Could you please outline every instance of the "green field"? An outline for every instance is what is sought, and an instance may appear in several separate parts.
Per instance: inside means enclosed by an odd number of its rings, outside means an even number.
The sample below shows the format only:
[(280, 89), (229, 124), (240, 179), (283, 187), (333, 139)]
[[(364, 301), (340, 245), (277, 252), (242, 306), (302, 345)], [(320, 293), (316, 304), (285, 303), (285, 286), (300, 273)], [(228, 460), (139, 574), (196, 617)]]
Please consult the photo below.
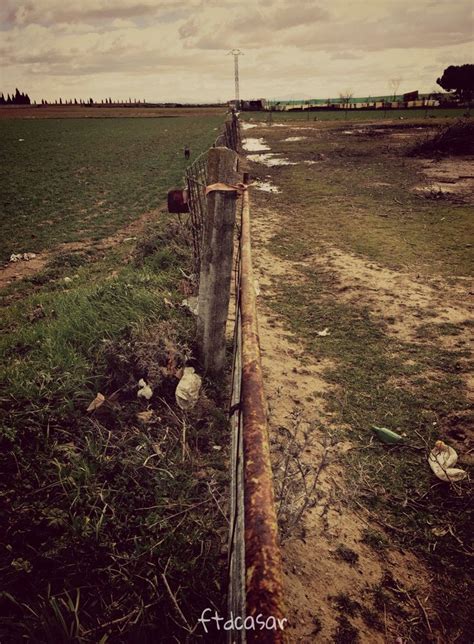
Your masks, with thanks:
[(0, 119), (0, 181), (2, 188), (0, 199), (0, 262), (6, 261), (12, 252), (38, 252), (63, 242), (105, 237), (143, 213), (161, 206), (170, 187), (180, 185), (185, 163), (182, 148), (187, 143), (195, 156), (210, 146), (216, 137), (223, 116), (189, 117), (146, 119), (62, 119), (34, 120)]
[(381, 109), (375, 110), (361, 110), (353, 109), (346, 112), (343, 110), (337, 110), (270, 112), (243, 112), (240, 117), (244, 120), (266, 121), (271, 119), (275, 122), (282, 122), (294, 120), (327, 121), (335, 121), (339, 120), (348, 121), (396, 120), (408, 120), (413, 121), (429, 119), (443, 119), (460, 118), (465, 114), (465, 109), (440, 109), (430, 108), (427, 110), (408, 110), (386, 110)]
[[(185, 166), (181, 148), (188, 143), (195, 157), (213, 143), (224, 117), (195, 117), (153, 119), (2, 121), (2, 260), (12, 252), (48, 250), (48, 261), (41, 271), (4, 288), (4, 305), (1, 310), (0, 425), (0, 521), (7, 537), (0, 546), (0, 639), (4, 642), (32, 641), (45, 642), (168, 641), (187, 634), (188, 626), (176, 613), (175, 600), (191, 625), (204, 607), (221, 603), (222, 547), (228, 534), (220, 504), (225, 503), (227, 469), (223, 456), (227, 442), (219, 390), (207, 382), (198, 406), (186, 413), (177, 408), (174, 394), (181, 367), (194, 361), (194, 318), (180, 305), (191, 284), (182, 275), (192, 272), (191, 253), (181, 224), (162, 207), (167, 188), (181, 184)], [(107, 236), (149, 211), (153, 214), (144, 230), (137, 229), (133, 237), (108, 246)], [(154, 395), (149, 401), (137, 396), (139, 379), (145, 378)], [(96, 411), (86, 411), (99, 392), (106, 400)], [(83, 240), (79, 248), (60, 248), (58, 243)]]

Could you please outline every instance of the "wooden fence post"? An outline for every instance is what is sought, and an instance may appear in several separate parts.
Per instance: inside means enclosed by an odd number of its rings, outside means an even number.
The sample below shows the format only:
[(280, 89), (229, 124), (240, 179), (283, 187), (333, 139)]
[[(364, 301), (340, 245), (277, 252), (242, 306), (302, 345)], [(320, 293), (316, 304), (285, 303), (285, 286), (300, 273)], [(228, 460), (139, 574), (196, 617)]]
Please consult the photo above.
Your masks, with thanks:
[[(226, 339), (225, 334), (229, 303), (233, 256), (234, 231), (237, 197), (236, 192), (213, 191), (206, 196), (207, 212), (203, 224), (197, 330), (198, 347), (204, 370), (208, 375), (215, 376), (221, 373), (225, 364)], [(237, 173), (238, 155), (233, 151), (223, 146), (209, 149), (208, 156), (207, 184), (222, 183), (234, 184), (238, 180)]]

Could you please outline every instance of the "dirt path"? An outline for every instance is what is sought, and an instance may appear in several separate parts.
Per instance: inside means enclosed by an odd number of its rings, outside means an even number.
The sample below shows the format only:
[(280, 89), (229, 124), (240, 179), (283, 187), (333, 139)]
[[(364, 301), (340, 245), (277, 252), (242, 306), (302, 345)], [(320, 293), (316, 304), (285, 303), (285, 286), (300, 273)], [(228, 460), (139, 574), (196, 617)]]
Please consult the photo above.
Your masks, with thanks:
[(77, 242), (64, 243), (53, 249), (38, 253), (36, 253), (34, 258), (12, 262), (0, 267), (0, 289), (25, 278), (33, 276), (43, 270), (52, 259), (60, 253), (71, 252), (75, 252), (88, 249), (92, 249), (96, 251), (103, 251), (113, 247), (121, 243), (129, 237), (134, 237), (140, 233), (146, 225), (150, 223), (157, 217), (163, 207), (144, 214), (139, 217), (120, 229), (112, 235), (98, 241), (88, 239)]
[[(290, 337), (281, 320), (269, 306), (275, 291), (272, 285), (282, 279), (296, 279), (301, 262), (289, 262), (272, 255), (266, 247), (269, 238), (278, 228), (278, 214), (254, 206), (252, 210), (255, 271), (259, 282), (259, 320), (262, 356), (269, 410), (270, 430), (275, 453), (283, 452), (288, 433), (298, 428), (311, 435), (311, 442), (302, 451), (301, 462), (319, 471), (314, 507), (306, 512), (293, 534), (284, 540), (283, 551), (285, 574), (285, 589), (291, 626), (290, 639), (295, 642), (338, 641), (387, 642), (404, 636), (430, 612), (430, 594), (428, 574), (422, 563), (409, 553), (394, 548), (379, 554), (367, 543), (374, 525), (362, 508), (358, 515), (348, 508), (340, 455), (352, 448), (351, 443), (336, 435), (338, 430), (330, 413), (326, 410), (321, 396), (331, 385), (325, 381), (324, 373), (328, 365), (325, 360), (313, 365), (295, 339)], [(405, 623), (401, 625), (387, 605), (398, 602), (405, 616)], [(334, 248), (327, 256), (338, 259), (341, 267), (350, 259)], [(279, 487), (283, 463), (276, 455), (276, 480)], [(287, 430), (281, 439), (282, 427)], [(376, 526), (382, 534), (384, 527)]]

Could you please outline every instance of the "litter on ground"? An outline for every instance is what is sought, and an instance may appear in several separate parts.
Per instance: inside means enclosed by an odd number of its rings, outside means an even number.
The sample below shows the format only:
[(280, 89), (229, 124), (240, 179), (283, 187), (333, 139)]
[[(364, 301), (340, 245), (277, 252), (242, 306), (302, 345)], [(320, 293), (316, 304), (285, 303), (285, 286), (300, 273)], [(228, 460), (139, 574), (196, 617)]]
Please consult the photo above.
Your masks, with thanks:
[(186, 367), (182, 377), (177, 386), (175, 393), (176, 402), (182, 410), (188, 410), (194, 407), (199, 397), (202, 381), (201, 377), (195, 373), (195, 369), (192, 367)]
[(439, 479), (445, 482), (455, 482), (463, 480), (468, 474), (462, 469), (452, 467), (457, 463), (458, 456), (455, 450), (442, 441), (438, 440), (429, 455), (428, 462), (433, 472), (437, 477)]
[(12, 253), (10, 257), (10, 262), (13, 263), (20, 261), (28, 261), (31, 259), (37, 258), (35, 253), (17, 253), (19, 254)]
[(403, 441), (403, 437), (389, 429), (384, 427), (372, 426), (372, 429), (379, 439), (380, 440), (385, 443), (394, 445)]
[(144, 379), (140, 379), (138, 383), (139, 388), (137, 393), (137, 397), (142, 397), (146, 399), (146, 400), (150, 400), (153, 395), (153, 391), (152, 388), (148, 385)]

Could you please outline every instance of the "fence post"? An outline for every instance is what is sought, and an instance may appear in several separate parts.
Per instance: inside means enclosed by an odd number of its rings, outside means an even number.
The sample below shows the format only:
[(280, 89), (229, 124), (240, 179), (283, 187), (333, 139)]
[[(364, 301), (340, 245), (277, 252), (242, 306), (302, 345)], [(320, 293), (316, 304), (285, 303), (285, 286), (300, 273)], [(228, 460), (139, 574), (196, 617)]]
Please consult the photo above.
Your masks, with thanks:
[[(225, 361), (226, 338), (225, 334), (229, 303), (233, 256), (234, 231), (237, 196), (235, 192), (214, 191), (207, 194), (207, 212), (203, 224), (203, 229), (200, 272), (197, 335), (199, 354), (206, 373), (214, 377), (223, 371)], [(238, 154), (224, 146), (209, 149), (207, 177), (208, 184), (221, 183), (234, 184), (237, 179)]]

